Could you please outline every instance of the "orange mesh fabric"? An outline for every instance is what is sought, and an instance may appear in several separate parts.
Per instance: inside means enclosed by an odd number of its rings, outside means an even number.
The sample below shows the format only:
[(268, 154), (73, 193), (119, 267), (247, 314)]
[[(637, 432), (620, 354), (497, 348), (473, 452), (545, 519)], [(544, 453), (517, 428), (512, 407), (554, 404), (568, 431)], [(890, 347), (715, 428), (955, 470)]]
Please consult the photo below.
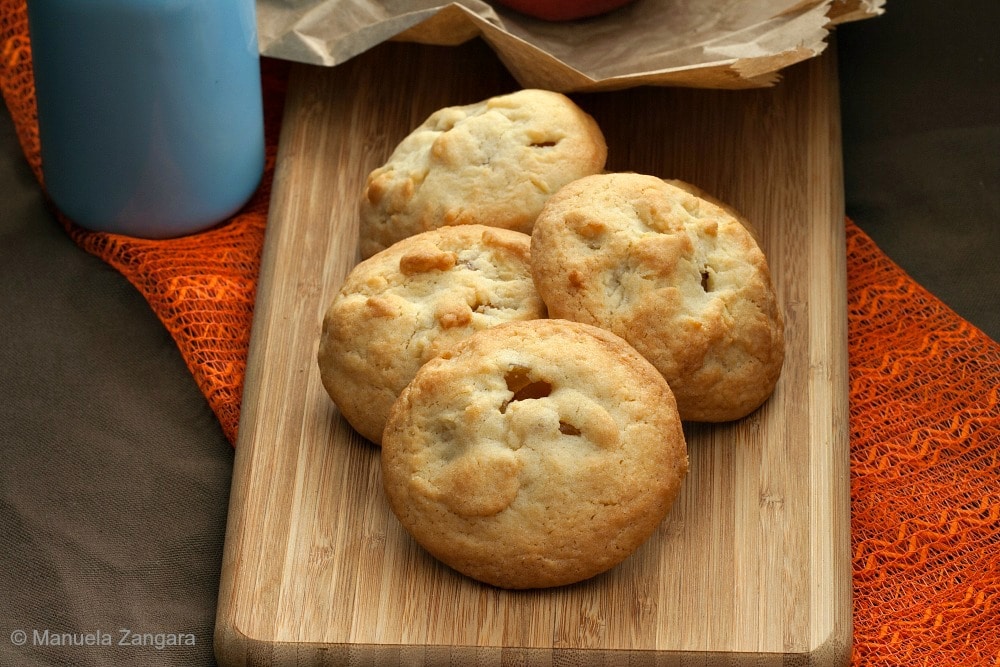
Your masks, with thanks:
[[(853, 563), (854, 569), (854, 665), (911, 667), (915, 665), (1000, 665), (1000, 346), (952, 312), (915, 283), (848, 220), (848, 251)], [(235, 442), (254, 296), (275, 155), (284, 79), (283, 65), (265, 60), (263, 65), (269, 165), (259, 192), (238, 216), (215, 229), (187, 239), (148, 241), (84, 231), (64, 222), (77, 244), (112, 264), (138, 288), (175, 338), (185, 360), (231, 441)], [(41, 178), (24, 0), (0, 0), (0, 84), (28, 161)]]
[(0, 89), (13, 120), (19, 141), (27, 159), (36, 176), (41, 180), (40, 147), (37, 126), (33, 79), (25, 0), (0, 0)]
[(848, 224), (848, 248), (852, 525), (855, 608), (855, 665), (1000, 665), (1000, 345), (966, 322), (914, 282), (853, 225)]

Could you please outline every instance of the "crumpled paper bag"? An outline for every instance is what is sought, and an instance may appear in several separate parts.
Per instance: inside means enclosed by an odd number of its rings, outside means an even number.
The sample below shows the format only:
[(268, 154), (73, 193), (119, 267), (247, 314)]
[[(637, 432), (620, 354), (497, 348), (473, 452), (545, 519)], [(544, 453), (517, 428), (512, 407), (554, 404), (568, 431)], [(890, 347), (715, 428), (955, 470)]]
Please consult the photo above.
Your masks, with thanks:
[(396, 40), (450, 46), (481, 36), (523, 87), (545, 88), (563, 92), (609, 90), (645, 85), (663, 85), (734, 89), (768, 86), (778, 81), (780, 69), (822, 53), (831, 27), (844, 22), (872, 17), (883, 12), (885, 0), (641, 0), (601, 17), (563, 23), (540, 21), (482, 0), (257, 0), (259, 44), (262, 55), (299, 62), (331, 66), (339, 64), (385, 41)]

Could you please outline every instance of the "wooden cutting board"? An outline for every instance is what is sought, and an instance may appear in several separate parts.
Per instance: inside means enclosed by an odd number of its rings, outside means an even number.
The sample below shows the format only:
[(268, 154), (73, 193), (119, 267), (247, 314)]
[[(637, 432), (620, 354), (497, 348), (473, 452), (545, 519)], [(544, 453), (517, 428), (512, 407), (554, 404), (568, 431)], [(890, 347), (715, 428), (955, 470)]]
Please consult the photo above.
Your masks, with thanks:
[(339, 415), (321, 386), (315, 358), (322, 314), (357, 258), (357, 203), (366, 173), (383, 162), (397, 143), (437, 107), (471, 102), (518, 88), (491, 50), (478, 41), (454, 48), (388, 43), (334, 68), (295, 65), (291, 75), (259, 285), (235, 465), (216, 628), (216, 654), (221, 665), (709, 665), (845, 665), (851, 640), (851, 606), (844, 217), (835, 57), (830, 53), (793, 67), (774, 89), (739, 91), (649, 88), (572, 96), (603, 126), (609, 145), (609, 170), (630, 170), (690, 181), (738, 208), (755, 224), (771, 266), (786, 320), (788, 356), (775, 394), (759, 411), (733, 424), (686, 426), (692, 468), (675, 507), (652, 538), (619, 567), (581, 584), (548, 590), (509, 592), (479, 584), (443, 566), (416, 546), (392, 516), (382, 494), (377, 448), (359, 438)]

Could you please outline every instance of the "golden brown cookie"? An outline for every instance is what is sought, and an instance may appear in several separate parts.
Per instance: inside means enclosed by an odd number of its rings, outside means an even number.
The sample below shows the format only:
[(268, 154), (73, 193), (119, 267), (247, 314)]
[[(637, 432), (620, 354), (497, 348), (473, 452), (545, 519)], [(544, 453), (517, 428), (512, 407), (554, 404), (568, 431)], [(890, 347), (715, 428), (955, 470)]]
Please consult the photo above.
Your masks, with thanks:
[(369, 174), (360, 205), (360, 253), (364, 259), (411, 235), (446, 225), (483, 224), (511, 229), (530, 234), (534, 220), (548, 196), (573, 179), (603, 170), (607, 152), (605, 140), (596, 122), (563, 94), (530, 88), (465, 106), (447, 107), (436, 111), (399, 144), (386, 163)]
[(378, 445), (382, 431), (392, 403), (423, 363), (476, 331), (507, 321), (546, 317), (546, 312), (530, 278), (529, 259), (530, 237), (519, 232), (476, 225), (442, 228), (411, 237), (356, 265), (325, 313), (317, 356), (323, 385), (348, 422), (362, 435)]
[(783, 323), (766, 258), (747, 227), (731, 211), (699, 195), (692, 185), (631, 173), (592, 175), (571, 183), (550, 199), (534, 226), (532, 242), (532, 275), (551, 317), (573, 319), (606, 328), (626, 339), (663, 374), (673, 391), (683, 420), (723, 422), (743, 417), (761, 405), (774, 390), (784, 357)]
[(446, 564), (472, 578), (503, 588), (539, 588), (574, 583), (610, 569), (634, 552), (655, 531), (675, 499), (689, 466), (684, 435), (670, 388), (655, 368), (622, 339), (602, 329), (562, 319), (507, 323), (478, 333), (422, 367), (395, 403), (386, 427), (381, 455), (384, 486), (392, 510), (417, 542)]

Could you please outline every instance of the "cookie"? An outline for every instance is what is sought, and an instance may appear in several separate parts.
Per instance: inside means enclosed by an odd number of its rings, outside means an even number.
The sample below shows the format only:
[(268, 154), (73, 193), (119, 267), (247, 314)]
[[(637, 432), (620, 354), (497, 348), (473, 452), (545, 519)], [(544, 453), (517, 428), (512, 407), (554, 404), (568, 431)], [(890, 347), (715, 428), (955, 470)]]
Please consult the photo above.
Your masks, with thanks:
[(530, 278), (529, 257), (530, 237), (519, 232), (476, 225), (437, 229), (409, 238), (358, 264), (349, 274), (338, 294), (332, 299), (323, 320), (317, 358), (324, 387), (347, 421), (363, 436), (378, 445), (392, 403), (423, 363), (476, 331), (507, 321), (546, 317), (546, 312)]
[(573, 179), (602, 171), (607, 153), (605, 138), (594, 120), (563, 94), (530, 88), (465, 106), (447, 107), (436, 111), (399, 144), (386, 163), (368, 175), (360, 206), (360, 253), (364, 259), (411, 235), (446, 225), (481, 224), (506, 228), (530, 234), (535, 219), (548, 196)]
[(694, 186), (641, 174), (623, 173), (588, 176), (567, 186), (549, 200), (535, 224), (532, 237), (532, 275), (551, 317), (575, 320), (606, 328), (627, 340), (661, 372), (673, 390), (681, 416), (685, 420), (715, 422), (739, 419), (759, 407), (771, 395), (779, 377), (784, 357), (784, 326), (766, 258), (747, 226), (729, 209), (700, 195)]
[(495, 586), (514, 589), (551, 587), (580, 581), (612, 568), (634, 552), (657, 528), (673, 503), (688, 469), (685, 439), (671, 390), (660, 374), (626, 342), (608, 331), (576, 322), (552, 319), (508, 323), (480, 332), (423, 366), (393, 406), (385, 431), (380, 460), (386, 497), (403, 527), (431, 554), (460, 573)]

